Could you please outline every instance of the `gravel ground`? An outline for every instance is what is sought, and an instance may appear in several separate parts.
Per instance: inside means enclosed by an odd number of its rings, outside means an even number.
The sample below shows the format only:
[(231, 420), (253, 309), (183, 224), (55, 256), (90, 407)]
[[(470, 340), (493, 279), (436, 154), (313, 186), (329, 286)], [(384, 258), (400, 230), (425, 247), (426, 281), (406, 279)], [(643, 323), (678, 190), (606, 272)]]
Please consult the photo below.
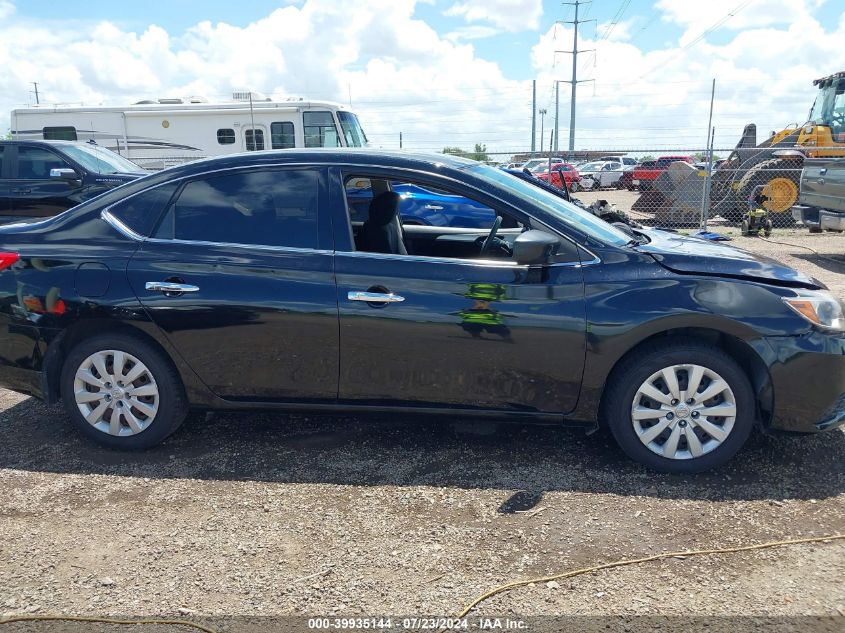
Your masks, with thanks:
[[(713, 548), (845, 532), (845, 432), (808, 437), (758, 436), (722, 471), (685, 478), (654, 474), (629, 462), (603, 432), (588, 437), (553, 427), (529, 427), (410, 417), (371, 418), (254, 414), (192, 415), (181, 430), (161, 447), (141, 454), (121, 454), (94, 447), (70, 429), (60, 409), (0, 389), (0, 614), (112, 614), (178, 617), (279, 614), (348, 616), (455, 614), (474, 597), (499, 584), (610, 561), (690, 548)], [(548, 614), (611, 615), (845, 615), (845, 543), (841, 541), (746, 553), (665, 560), (516, 589), (485, 601), (475, 613), (517, 616)], [(797, 231), (778, 231), (771, 242), (739, 237), (734, 244), (776, 257), (815, 276), (845, 298), (845, 235), (813, 236)], [(43, 630), (25, 624), (5, 626), (9, 630)]]

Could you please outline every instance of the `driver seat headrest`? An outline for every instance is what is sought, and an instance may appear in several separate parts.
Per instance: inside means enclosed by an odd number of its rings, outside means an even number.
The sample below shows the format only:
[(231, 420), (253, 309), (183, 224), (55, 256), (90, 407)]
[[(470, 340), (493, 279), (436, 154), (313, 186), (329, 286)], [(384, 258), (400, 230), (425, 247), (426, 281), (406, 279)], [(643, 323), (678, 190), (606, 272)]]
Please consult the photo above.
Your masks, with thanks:
[(400, 196), (396, 192), (390, 191), (386, 191), (373, 198), (369, 207), (368, 224), (375, 226), (386, 226), (398, 216), (400, 204)]

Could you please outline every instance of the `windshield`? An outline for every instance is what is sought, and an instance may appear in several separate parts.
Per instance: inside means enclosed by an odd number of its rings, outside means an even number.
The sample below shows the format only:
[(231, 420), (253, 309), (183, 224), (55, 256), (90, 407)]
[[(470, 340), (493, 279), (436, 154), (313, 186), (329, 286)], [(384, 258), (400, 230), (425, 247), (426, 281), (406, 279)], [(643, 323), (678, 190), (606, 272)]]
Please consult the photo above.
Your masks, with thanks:
[(809, 121), (819, 125), (824, 125), (830, 127), (834, 142), (845, 142), (845, 78), (831, 80), (822, 85), (809, 115)]
[(513, 195), (523, 198), (529, 198), (535, 203), (541, 206), (547, 211), (553, 214), (567, 225), (580, 232), (586, 234), (602, 243), (614, 246), (623, 246), (632, 240), (629, 236), (610, 224), (566, 201), (554, 194), (546, 191), (542, 188), (525, 181), (502, 170), (483, 165), (470, 166), (467, 171), (504, 189)]
[(364, 132), (359, 123), (357, 116), (351, 112), (339, 111), (337, 113), (347, 147), (364, 147), (368, 145), (368, 140)]
[(63, 145), (60, 150), (89, 171), (101, 174), (136, 173), (143, 171), (138, 165), (105, 148), (93, 145)]

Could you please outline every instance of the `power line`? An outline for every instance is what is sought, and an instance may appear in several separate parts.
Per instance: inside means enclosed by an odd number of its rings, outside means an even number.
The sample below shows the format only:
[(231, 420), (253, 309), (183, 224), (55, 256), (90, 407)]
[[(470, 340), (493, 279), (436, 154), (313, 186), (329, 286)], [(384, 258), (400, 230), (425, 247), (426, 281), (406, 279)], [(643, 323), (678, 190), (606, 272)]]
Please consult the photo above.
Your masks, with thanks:
[(689, 42), (673, 55), (638, 78), (643, 79), (648, 75), (661, 68), (681, 55), (685, 51), (704, 39), (708, 35), (719, 28), (750, 4), (754, 0), (745, 0), (712, 25), (693, 40)]

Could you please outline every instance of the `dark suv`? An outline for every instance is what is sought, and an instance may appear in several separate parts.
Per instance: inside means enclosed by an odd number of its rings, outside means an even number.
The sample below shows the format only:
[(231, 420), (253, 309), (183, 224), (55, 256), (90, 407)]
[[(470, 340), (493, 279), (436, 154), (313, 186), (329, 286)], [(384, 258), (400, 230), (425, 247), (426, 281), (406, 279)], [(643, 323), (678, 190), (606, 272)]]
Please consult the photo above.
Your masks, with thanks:
[(34, 217), (52, 216), (117, 186), (144, 175), (143, 170), (130, 161), (111, 151), (93, 144), (64, 141), (0, 141), (0, 223)]

